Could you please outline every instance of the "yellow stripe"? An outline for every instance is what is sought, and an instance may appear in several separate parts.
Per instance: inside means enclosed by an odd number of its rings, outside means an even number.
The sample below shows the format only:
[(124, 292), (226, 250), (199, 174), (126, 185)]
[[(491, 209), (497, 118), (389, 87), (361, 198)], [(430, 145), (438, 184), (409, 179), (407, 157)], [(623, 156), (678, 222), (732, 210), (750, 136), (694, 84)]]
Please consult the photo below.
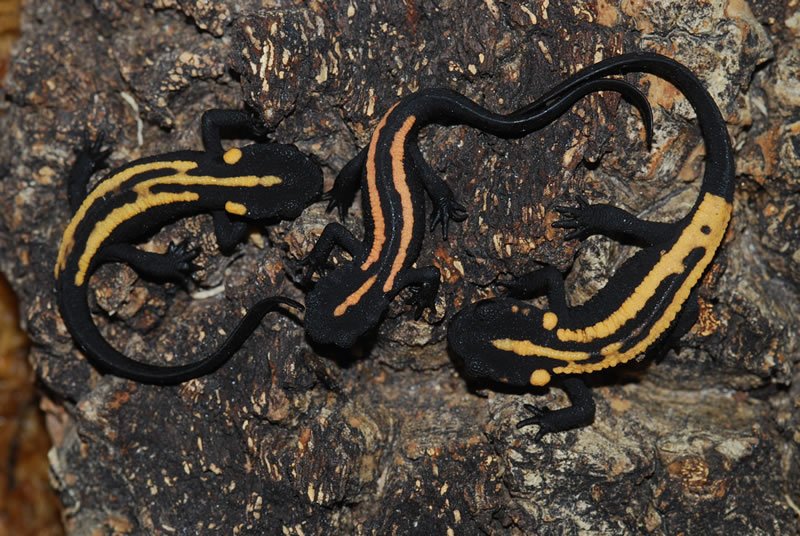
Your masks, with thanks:
[(377, 274), (366, 280), (364, 284), (360, 287), (335, 308), (334, 312), (334, 316), (338, 317), (343, 315), (348, 308), (358, 303), (363, 296), (374, 284), (377, 279)]
[[(669, 329), (689, 296), (692, 289), (700, 279), (713, 258), (716, 249), (721, 242), (731, 214), (732, 206), (720, 197), (707, 194), (700, 208), (709, 203), (704, 209), (703, 221), (697, 229), (703, 225), (707, 225), (712, 229), (708, 236), (714, 240), (706, 249), (703, 257), (694, 267), (674, 296), (662, 315), (652, 325), (647, 335), (635, 345), (624, 352), (618, 352), (623, 343), (618, 342), (610, 344), (603, 348), (600, 353), (606, 357), (602, 361), (590, 364), (582, 364), (572, 363), (566, 366), (553, 369), (553, 372), (566, 374), (591, 372), (624, 363), (641, 355)], [(696, 221), (694, 217), (692, 224)]]
[(126, 181), (143, 173), (155, 170), (166, 169), (172, 169), (179, 173), (183, 174), (192, 169), (196, 168), (198, 164), (192, 161), (160, 161), (132, 166), (104, 180), (95, 187), (86, 197), (64, 231), (61, 242), (54, 274), (57, 278), (66, 265), (66, 259), (74, 246), (74, 237), (77, 227), (84, 219), (89, 209), (97, 200), (114, 191), (119, 190)]
[(111, 211), (106, 218), (96, 224), (86, 243), (85, 248), (78, 262), (78, 270), (75, 276), (75, 285), (80, 286), (84, 283), (86, 273), (89, 267), (91, 260), (107, 238), (116, 227), (136, 215), (156, 206), (175, 203), (196, 201), (201, 196), (194, 192), (183, 192), (179, 193), (161, 193), (154, 195), (136, 197), (136, 201), (126, 204)]
[[(620, 307), (606, 318), (591, 326), (581, 329), (558, 329), (556, 333), (559, 340), (566, 342), (588, 343), (596, 339), (610, 337), (627, 322), (634, 319), (654, 296), (660, 284), (670, 275), (681, 274), (685, 269), (684, 262), (692, 250), (701, 247), (705, 249), (705, 254), (699, 265), (704, 269), (721, 241), (730, 218), (731, 205), (721, 197), (706, 193), (692, 219), (672, 248), (663, 255), (633, 292)], [(700, 230), (706, 225), (711, 230), (707, 235)]]
[[(207, 176), (190, 176), (185, 172), (197, 167), (197, 163), (180, 161), (168, 163), (158, 162), (132, 167), (104, 181), (88, 196), (65, 231), (60, 250), (55, 272), (56, 278), (64, 267), (66, 259), (74, 245), (74, 234), (76, 226), (89, 210), (87, 202), (92, 202), (119, 187), (134, 175), (131, 170), (141, 173), (155, 169), (174, 169), (177, 174), (145, 180), (131, 188), (137, 195), (135, 200), (113, 210), (102, 220), (95, 223), (78, 262), (78, 270), (75, 276), (75, 283), (78, 287), (84, 283), (87, 271), (92, 259), (104, 242), (121, 223), (153, 207), (168, 204), (197, 201), (200, 196), (194, 192), (181, 192), (177, 193), (163, 192), (156, 194), (151, 193), (152, 187), (162, 185), (233, 187), (271, 187), (283, 182), (278, 176), (247, 176), (223, 178)], [(109, 181), (115, 184), (108, 185)]]
[(380, 202), (380, 198), (377, 186), (377, 173), (375, 159), (380, 133), (385, 126), (389, 116), (394, 109), (399, 103), (395, 103), (386, 113), (381, 120), (372, 136), (367, 156), (366, 169), (367, 190), (369, 195), (370, 215), (373, 221), (374, 236), (371, 250), (367, 258), (360, 268), (365, 271), (378, 260), (386, 238), (385, 219)]
[[(683, 271), (674, 271), (676, 261), (683, 267), (683, 261), (694, 248), (704, 247), (704, 255), (695, 265), (676, 292), (661, 316), (653, 322), (647, 335), (627, 351), (620, 352), (623, 342), (610, 343), (601, 349), (602, 361), (593, 363), (577, 363), (588, 358), (590, 354), (583, 352), (558, 350), (538, 345), (526, 340), (501, 339), (491, 341), (495, 347), (522, 356), (544, 357), (569, 362), (564, 366), (554, 368), (552, 372), (558, 374), (577, 374), (597, 371), (629, 361), (646, 352), (670, 327), (688, 298), (692, 289), (697, 283), (710, 263), (723, 237), (731, 216), (732, 207), (724, 198), (706, 193), (691, 222), (671, 251), (665, 254), (648, 276), (659, 270), (663, 277)], [(639, 300), (628, 300), (608, 318), (584, 330), (568, 331), (572, 333), (582, 332), (587, 336), (597, 337), (604, 333), (613, 333), (626, 321), (632, 318), (631, 312), (638, 313), (641, 308)], [(652, 283), (639, 285), (634, 293), (652, 289)], [(682, 253), (675, 259), (665, 261), (665, 257), (671, 257), (676, 250)], [(707, 235), (700, 230), (705, 225), (711, 230)]]
[(147, 195), (154, 186), (167, 185), (198, 186), (235, 187), (249, 188), (256, 187), (263, 187), (268, 188), (282, 183), (281, 178), (273, 175), (263, 176), (253, 176), (255, 175), (222, 178), (218, 177), (208, 176), (172, 175), (173, 176), (162, 177), (146, 180), (134, 186), (133, 191), (141, 195)]
[(521, 356), (527, 357), (531, 356), (549, 358), (567, 362), (579, 361), (589, 359), (590, 353), (578, 351), (559, 350), (537, 345), (528, 340), (502, 339), (496, 339), (491, 341), (492, 345), (501, 350), (505, 351), (509, 351)]
[(402, 210), (402, 225), (397, 255), (394, 258), (391, 270), (383, 287), (384, 293), (392, 290), (396, 276), (402, 268), (407, 254), (408, 247), (413, 237), (414, 209), (404, 167), (404, 145), (407, 134), (413, 126), (416, 118), (410, 115), (405, 121), (394, 137), (390, 150), (392, 161), (392, 175), (394, 186), (400, 197)]

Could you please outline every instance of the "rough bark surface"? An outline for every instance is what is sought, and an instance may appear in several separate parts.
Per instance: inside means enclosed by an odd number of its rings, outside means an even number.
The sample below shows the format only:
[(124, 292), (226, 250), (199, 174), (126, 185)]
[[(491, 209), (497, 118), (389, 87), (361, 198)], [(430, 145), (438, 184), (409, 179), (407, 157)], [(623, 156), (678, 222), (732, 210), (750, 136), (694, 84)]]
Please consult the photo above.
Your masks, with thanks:
[[(9, 172), (0, 185), (1, 264), (18, 292), (35, 350), (31, 358), (47, 397), (54, 440), (52, 471), (71, 533), (279, 533), (511, 533), (798, 534), (800, 415), (799, 389), (800, 277), (800, 14), (795, 0), (704, 0), (696, 2), (605, 0), (550, 2), (483, 0), (330, 1), (30, 0), (7, 86), (0, 161)], [(378, 119), (397, 97), (431, 85), (454, 88), (497, 112), (516, 110), (574, 71), (607, 56), (634, 50), (657, 50), (696, 70), (719, 104), (736, 145), (740, 177), (731, 230), (712, 270), (702, 283), (702, 316), (679, 350), (643, 367), (614, 370), (596, 379), (597, 420), (593, 426), (532, 441), (534, 430), (515, 430), (525, 402), (558, 406), (566, 401), (559, 389), (511, 393), (470, 384), (461, 376), (444, 343), (446, 322), (461, 305), (496, 292), (496, 280), (550, 263), (567, 270), (572, 300), (581, 301), (603, 285), (626, 251), (605, 240), (564, 243), (551, 208), (579, 193), (664, 221), (682, 216), (696, 197), (704, 149), (690, 109), (672, 87), (651, 77), (636, 77), (656, 109), (655, 147), (647, 152), (639, 115), (613, 95), (588, 97), (554, 125), (521, 140), (504, 141), (464, 128), (428, 128), (423, 153), (466, 203), (470, 216), (445, 242), (437, 233), (427, 237), (420, 264), (439, 266), (444, 277), (436, 312), (414, 322), (400, 299), (370, 344), (347, 354), (318, 356), (293, 319), (271, 315), (229, 364), (213, 375), (173, 388), (151, 387), (96, 374), (75, 348), (56, 310), (51, 271), (68, 213), (64, 180), (83, 131), (106, 131), (115, 140), (111, 165), (167, 150), (199, 147), (198, 120), (203, 109), (248, 103), (260, 112), (281, 142), (294, 142), (324, 165), (328, 181), (364, 145)], [(231, 258), (218, 255), (208, 216), (195, 217), (170, 226), (146, 244), (155, 251), (183, 237), (202, 247), (200, 284), (205, 300), (167, 285), (144, 284), (128, 267), (106, 266), (91, 281), (95, 320), (118, 348), (143, 360), (177, 362), (213, 348), (244, 307), (276, 292), (300, 299), (298, 263), (331, 216), (319, 204), (308, 209), (300, 219), (255, 233)], [(358, 207), (346, 224), (360, 234)]]

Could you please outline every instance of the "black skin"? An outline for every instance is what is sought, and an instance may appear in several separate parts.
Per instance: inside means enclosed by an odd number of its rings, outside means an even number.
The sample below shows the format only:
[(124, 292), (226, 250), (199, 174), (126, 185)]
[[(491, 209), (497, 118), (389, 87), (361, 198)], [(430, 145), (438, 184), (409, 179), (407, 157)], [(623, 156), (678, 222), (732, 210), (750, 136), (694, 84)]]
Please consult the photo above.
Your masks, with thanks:
[[(302, 310), (300, 303), (278, 296), (263, 298), (251, 307), (216, 351), (190, 364), (175, 366), (162, 366), (138, 362), (117, 351), (104, 339), (93, 322), (87, 301), (87, 289), (90, 276), (100, 265), (110, 262), (125, 262), (144, 278), (162, 282), (173, 282), (188, 288), (191, 284), (197, 250), (185, 243), (171, 244), (164, 254), (142, 251), (133, 245), (172, 221), (195, 214), (210, 213), (213, 217), (215, 232), (221, 252), (228, 253), (243, 239), (250, 223), (263, 224), (297, 217), (305, 206), (319, 198), (322, 186), (322, 175), (318, 166), (294, 147), (275, 143), (255, 143), (240, 147), (240, 157), (231, 163), (224, 160), (223, 137), (261, 139), (265, 135), (262, 125), (252, 114), (234, 110), (208, 110), (202, 116), (202, 134), (205, 151), (181, 151), (143, 158), (114, 170), (89, 193), (87, 187), (92, 174), (103, 167), (110, 152), (102, 134), (93, 140), (85, 137), (67, 181), (69, 203), (75, 215), (72, 246), (57, 269), (57, 296), (61, 314), (71, 334), (90, 362), (101, 372), (145, 383), (164, 385), (176, 384), (211, 373), (225, 363), (241, 346), (268, 312), (282, 310), (283, 305)], [(97, 225), (113, 213), (156, 194), (195, 195), (193, 199), (151, 206), (124, 218), (102, 242), (83, 273), (83, 282), (79, 284), (80, 260)], [(123, 176), (127, 172), (133, 176), (105, 195), (95, 194), (107, 182)], [(268, 185), (236, 182), (251, 177), (262, 177), (277, 176), (281, 182)], [(230, 202), (247, 209), (244, 214), (228, 213), (225, 208)], [(195, 166), (182, 174), (176, 166), (176, 162)], [(138, 193), (136, 186), (148, 188), (147, 195)], [(179, 184), (167, 182), (176, 178), (187, 181)], [(161, 166), (154, 169), (142, 169), (148, 166)]]
[[(606, 285), (585, 304), (573, 308), (567, 304), (564, 286), (564, 275), (550, 265), (501, 284), (508, 290), (509, 296), (485, 300), (463, 308), (453, 317), (448, 330), (449, 345), (463, 361), (466, 374), (520, 386), (533, 383), (532, 373), (549, 373), (550, 379), (565, 390), (572, 405), (555, 411), (526, 405), (531, 416), (521, 421), (518, 426), (539, 425), (536, 440), (546, 434), (586, 426), (594, 421), (595, 404), (581, 374), (553, 370), (567, 368), (569, 361), (549, 352), (579, 352), (589, 356), (577, 360), (581, 366), (599, 364), (615, 366), (602, 351), (626, 353), (626, 358), (640, 359), (663, 352), (678, 341), (694, 324), (698, 316), (697, 285), (700, 278), (688, 274), (703, 272), (721, 243), (730, 213), (735, 181), (733, 154), (725, 123), (713, 99), (696, 76), (679, 63), (658, 54), (638, 53), (610, 58), (579, 72), (552, 90), (541, 101), (602, 77), (633, 72), (651, 73), (668, 81), (683, 93), (696, 113), (706, 149), (706, 166), (697, 202), (685, 217), (673, 223), (650, 222), (608, 204), (591, 204), (580, 196), (576, 206), (558, 206), (554, 208), (563, 217), (552, 226), (568, 230), (564, 240), (582, 240), (593, 235), (600, 235), (641, 248), (634, 256), (623, 263)], [(626, 311), (622, 307), (627, 298), (649, 296), (633, 316), (607, 335), (596, 335), (586, 341), (562, 338), (558, 333), (561, 328), (573, 332), (587, 329)], [(537, 296), (547, 296), (548, 310), (557, 319), (557, 326), (547, 328), (543, 310), (524, 301)], [(681, 261), (681, 269), (676, 272), (656, 269), (660, 262), (672, 254)], [(503, 341), (525, 341), (519, 353), (502, 347)], [(638, 290), (647, 276), (658, 285), (654, 292)], [(665, 312), (674, 310), (676, 302), (680, 308), (674, 317)], [(681, 296), (689, 289), (688, 297), (681, 303)], [(693, 218), (711, 224), (700, 226)], [(709, 206), (724, 207), (715, 212)], [(667, 329), (659, 327), (669, 321)]]
[[(454, 91), (442, 89), (424, 90), (404, 98), (384, 116), (372, 137), (370, 147), (365, 148), (341, 170), (332, 190), (326, 194), (329, 210), (337, 209), (343, 220), (359, 188), (361, 188), (365, 230), (363, 241), (358, 240), (340, 223), (329, 224), (304, 262), (309, 267), (305, 277), (306, 283), (327, 260), (334, 247), (339, 246), (354, 258), (322, 277), (307, 296), (306, 331), (312, 341), (347, 348), (353, 346), (360, 337), (379, 324), (391, 301), (407, 286), (415, 289), (412, 299), (417, 319), (427, 308), (433, 309), (440, 282), (439, 270), (432, 266), (414, 267), (425, 233), (425, 193), (434, 204), (429, 229), (441, 224), (443, 237), (447, 237), (449, 221), (463, 221), (468, 214), (451, 189), (430, 167), (421, 155), (417, 142), (418, 132), (427, 125), (466, 125), (503, 138), (519, 138), (547, 125), (559, 117), (584, 96), (597, 91), (617, 91), (632, 102), (640, 111), (645, 121), (649, 140), (651, 131), (651, 112), (645, 96), (629, 83), (621, 80), (595, 80), (553, 95), (519, 111), (506, 115), (494, 114)], [(374, 169), (374, 179), (370, 180), (370, 169)]]

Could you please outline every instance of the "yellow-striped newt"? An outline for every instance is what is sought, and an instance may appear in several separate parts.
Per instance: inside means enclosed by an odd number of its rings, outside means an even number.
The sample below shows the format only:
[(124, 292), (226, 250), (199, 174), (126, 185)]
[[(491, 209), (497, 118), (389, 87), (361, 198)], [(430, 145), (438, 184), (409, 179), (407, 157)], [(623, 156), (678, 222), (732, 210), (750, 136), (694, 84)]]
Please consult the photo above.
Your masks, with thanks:
[[(718, 107), (696, 76), (688, 68), (666, 57), (650, 53), (634, 53), (607, 59), (578, 72), (553, 90), (555, 95), (605, 76), (635, 72), (651, 73), (669, 82), (682, 92), (696, 113), (706, 150), (704, 175), (696, 203), (682, 219), (673, 223), (649, 222), (607, 204), (590, 204), (581, 198), (577, 206), (555, 207), (565, 217), (553, 225), (571, 230), (565, 239), (602, 235), (641, 247), (633, 257), (623, 263), (606, 285), (582, 306), (569, 307), (565, 297), (563, 274), (549, 265), (505, 284), (512, 296), (484, 300), (466, 307), (454, 316), (448, 330), (449, 347), (464, 361), (466, 375), (517, 385), (545, 386), (555, 379), (568, 395), (572, 406), (554, 411), (526, 405), (532, 416), (517, 425), (539, 424), (537, 439), (544, 434), (584, 426), (594, 421), (595, 404), (582, 376), (630, 361), (675, 342), (693, 326), (699, 313), (695, 289), (721, 244), (731, 217), (735, 175), (733, 153), (726, 126)], [(538, 295), (547, 295), (548, 306), (544, 311), (523, 300)]]
[(102, 263), (125, 262), (146, 278), (188, 285), (195, 267), (192, 262), (197, 253), (184, 243), (172, 245), (162, 254), (144, 251), (132, 245), (174, 220), (199, 213), (212, 213), (219, 250), (228, 253), (245, 237), (249, 222), (266, 222), (296, 218), (305, 206), (319, 197), (322, 187), (322, 175), (318, 166), (293, 146), (274, 143), (255, 143), (223, 150), (222, 136), (259, 139), (263, 133), (259, 124), (250, 113), (232, 110), (208, 110), (202, 118), (203, 151), (185, 150), (138, 159), (110, 172), (90, 192), (86, 192), (91, 175), (102, 166), (110, 151), (103, 149), (102, 135), (93, 141), (87, 140), (78, 154), (68, 179), (68, 196), (73, 215), (63, 234), (55, 267), (58, 303), (63, 320), (78, 345), (92, 364), (102, 372), (146, 383), (173, 384), (210, 373), (226, 362), (258, 325), (265, 314), (283, 304), (301, 309), (300, 304), (283, 297), (267, 297), (254, 305), (215, 352), (190, 364), (167, 366), (138, 362), (114, 349), (102, 336), (93, 321), (87, 299), (89, 277)]
[(530, 106), (507, 115), (493, 113), (458, 93), (445, 89), (429, 89), (412, 94), (398, 102), (385, 113), (375, 129), (368, 146), (343, 167), (331, 191), (329, 209), (337, 207), (343, 218), (360, 185), (362, 197), (365, 231), (363, 241), (359, 241), (340, 223), (332, 223), (327, 226), (305, 261), (310, 267), (307, 277), (323, 264), (337, 245), (351, 254), (352, 260), (321, 277), (307, 296), (305, 322), (307, 333), (315, 342), (347, 348), (355, 344), (356, 340), (379, 323), (392, 299), (403, 289), (410, 286), (415, 288), (416, 315), (433, 306), (440, 282), (439, 270), (433, 266), (412, 267), (419, 254), (425, 231), (425, 191), (433, 201), (432, 231), (440, 222), (445, 239), (449, 220), (461, 221), (467, 217), (464, 207), (457, 202), (451, 189), (429, 166), (422, 157), (417, 142), (419, 130), (428, 125), (466, 125), (496, 136), (507, 138), (521, 137), (554, 121), (579, 99), (594, 91), (618, 91), (639, 108), (649, 125), (650, 111), (646, 98), (633, 86), (623, 80), (603, 79), (592, 81), (551, 95), (539, 106)]

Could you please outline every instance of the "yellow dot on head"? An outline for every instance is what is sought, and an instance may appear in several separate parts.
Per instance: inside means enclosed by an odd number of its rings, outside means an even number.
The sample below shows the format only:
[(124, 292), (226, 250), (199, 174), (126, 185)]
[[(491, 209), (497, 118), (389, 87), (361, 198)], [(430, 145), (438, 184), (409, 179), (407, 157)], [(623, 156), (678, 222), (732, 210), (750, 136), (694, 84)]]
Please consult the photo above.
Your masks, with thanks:
[(547, 330), (551, 330), (555, 328), (558, 322), (558, 318), (556, 314), (552, 312), (546, 312), (543, 316), (542, 322), (543, 328)]
[(550, 373), (546, 370), (542, 369), (537, 369), (531, 374), (530, 379), (530, 384), (534, 386), (542, 386), (547, 385), (550, 381), (551, 377)]
[(229, 213), (241, 216), (247, 215), (247, 208), (244, 204), (236, 203), (231, 201), (227, 201), (225, 205), (225, 210)]
[(238, 148), (232, 148), (224, 153), (223, 158), (226, 164), (232, 165), (237, 163), (241, 159), (242, 155), (242, 151)]

